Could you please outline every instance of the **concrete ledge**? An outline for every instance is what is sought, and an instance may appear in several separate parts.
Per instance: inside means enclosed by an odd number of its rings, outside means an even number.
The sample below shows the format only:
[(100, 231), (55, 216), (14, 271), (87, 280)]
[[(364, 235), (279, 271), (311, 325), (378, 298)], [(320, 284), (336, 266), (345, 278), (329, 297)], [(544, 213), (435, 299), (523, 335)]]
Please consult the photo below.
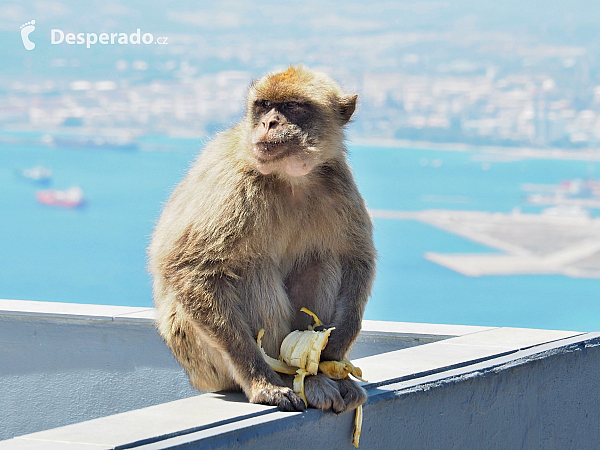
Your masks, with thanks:
[[(103, 320), (100, 324), (94, 317), (115, 317), (99, 309), (82, 323), (85, 308), (71, 310), (53, 306), (54, 320), (34, 308), (45, 305), (29, 305), (21, 315), (12, 303), (13, 309), (0, 315), (0, 422), (15, 438), (0, 442), (0, 449), (81, 449), (260, 448), (289, 448), (292, 442), (303, 448), (350, 448), (354, 413), (337, 415), (313, 410), (302, 413), (282, 413), (272, 407), (248, 404), (242, 394), (195, 394), (190, 388), (181, 398), (168, 398), (168, 383), (185, 376), (156, 335), (149, 317), (132, 321)], [(365, 405), (361, 448), (460, 449), (501, 448), (595, 449), (600, 441), (600, 389), (596, 388), (600, 364), (600, 334), (541, 330), (366, 322), (356, 350), (355, 362), (363, 369), (370, 400)], [(67, 346), (67, 352), (92, 346), (87, 358), (109, 365), (112, 378), (98, 378), (96, 384), (80, 383), (90, 369), (83, 366), (73, 372), (55, 365), (53, 373), (48, 362), (21, 372), (7, 370), (20, 350), (37, 359), (39, 347), (30, 343), (44, 332), (45, 353), (58, 345)], [(40, 414), (29, 406), (31, 401), (48, 414), (44, 406), (49, 402), (65, 416), (54, 418), (69, 425), (28, 434), (18, 422)], [(46, 382), (56, 375), (72, 383), (57, 394), (39, 382), (14, 394), (16, 383), (30, 382), (33, 375)], [(122, 403), (111, 393), (110, 401), (132, 410), (111, 415), (104, 411), (107, 392), (124, 384), (130, 392)], [(77, 413), (96, 404), (95, 419), (83, 421)], [(160, 373), (152, 369), (168, 360), (174, 366)], [(64, 394), (80, 401), (60, 404), (55, 401)], [(135, 409), (140, 396), (154, 405)], [(11, 339), (17, 352), (5, 352)], [(139, 329), (148, 331), (131, 342)], [(0, 302), (0, 310), (6, 311), (10, 305)], [(60, 359), (73, 365), (73, 360), (62, 355)], [(50, 428), (48, 420), (35, 426)], [(138, 375), (127, 379), (128, 370)]]
[(111, 321), (120, 320), (150, 322), (154, 320), (156, 311), (152, 308), (144, 308), (136, 307), (70, 303), (48, 302), (0, 299), (0, 315), (5, 316), (21, 316), (88, 320)]
[[(198, 395), (198, 391), (190, 387), (187, 376), (156, 332), (154, 324), (155, 309), (112, 306), (10, 300), (0, 300), (0, 439), (4, 439)], [(424, 325), (421, 333), (418, 325), (386, 322), (368, 322), (352, 351), (352, 359), (403, 349), (481, 330), (481, 327), (464, 327), (440, 326), (444, 334), (436, 335), (436, 325)]]
[(187, 377), (154, 329), (153, 309), (6, 300), (0, 300), (0, 439), (52, 428), (197, 395), (198, 391), (190, 387)]
[[(145, 322), (152, 322), (156, 316), (156, 312), (154, 308), (68, 303), (0, 299), (0, 316), (31, 316), (35, 317), (114, 321), (119, 320), (127, 320)], [(440, 336), (453, 337), (491, 329), (494, 327), (435, 324), (428, 324), (364, 320), (362, 329), (363, 333), (370, 333), (378, 335), (390, 334), (395, 335), (399, 334), (421, 336)]]

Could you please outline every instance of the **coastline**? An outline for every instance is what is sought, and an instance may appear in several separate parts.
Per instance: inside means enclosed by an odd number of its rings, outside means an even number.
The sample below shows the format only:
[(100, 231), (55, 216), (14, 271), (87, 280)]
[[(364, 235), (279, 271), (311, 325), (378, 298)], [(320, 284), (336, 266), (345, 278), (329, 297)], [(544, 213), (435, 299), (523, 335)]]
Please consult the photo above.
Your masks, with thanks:
[(379, 138), (367, 139), (355, 137), (348, 139), (350, 145), (362, 147), (394, 148), (401, 149), (442, 151), (459, 152), (474, 152), (473, 160), (489, 162), (510, 162), (531, 159), (544, 159), (600, 162), (600, 148), (573, 149), (520, 147), (484, 146), (479, 146), (461, 143), (440, 143), (387, 138)]
[(499, 251), (500, 253), (459, 253), (447, 254), (428, 251), (422, 256), (427, 260), (469, 277), (513, 275), (548, 275), (557, 274), (575, 278), (600, 279), (600, 230), (600, 218), (557, 216), (538, 214), (526, 214), (516, 211), (509, 213), (431, 209), (418, 211), (399, 211), (370, 209), (373, 218), (398, 220), (416, 220)]
[[(523, 147), (509, 147), (486, 145), (476, 145), (464, 143), (450, 143), (388, 138), (363, 138), (351, 135), (347, 137), (346, 141), (349, 146), (387, 148), (402, 150), (407, 149), (420, 151), (473, 152), (472, 160), (484, 162), (511, 162), (536, 159), (600, 162), (600, 148), (567, 149), (554, 147), (545, 148)], [(146, 151), (155, 151), (159, 149), (148, 143), (146, 138), (152, 136), (144, 133), (140, 128), (109, 128), (101, 130), (93, 127), (76, 128), (72, 127), (61, 127), (51, 130), (28, 126), (14, 126), (0, 131), (0, 144), (33, 144), (49, 146), (44, 139), (55, 134), (84, 138), (110, 137), (139, 143), (139, 150)], [(179, 129), (163, 135), (153, 135), (175, 140), (197, 141), (199, 146), (206, 141), (207, 136), (192, 130)], [(36, 136), (26, 139), (14, 135), (28, 133)]]

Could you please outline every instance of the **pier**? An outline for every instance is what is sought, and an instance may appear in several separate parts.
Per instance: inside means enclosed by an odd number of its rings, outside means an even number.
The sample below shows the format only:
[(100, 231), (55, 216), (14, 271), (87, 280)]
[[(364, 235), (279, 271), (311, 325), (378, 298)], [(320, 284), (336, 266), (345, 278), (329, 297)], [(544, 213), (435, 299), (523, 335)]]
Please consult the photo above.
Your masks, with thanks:
[(582, 278), (600, 278), (600, 219), (585, 217), (566, 217), (540, 214), (524, 214), (518, 211), (507, 214), (473, 211), (438, 210), (406, 211), (371, 210), (372, 217), (381, 219), (414, 220), (433, 226), (489, 247), (500, 252), (477, 254), (443, 254), (432, 251), (423, 254), (426, 259), (467, 276), (538, 274), (560, 274), (571, 277)]

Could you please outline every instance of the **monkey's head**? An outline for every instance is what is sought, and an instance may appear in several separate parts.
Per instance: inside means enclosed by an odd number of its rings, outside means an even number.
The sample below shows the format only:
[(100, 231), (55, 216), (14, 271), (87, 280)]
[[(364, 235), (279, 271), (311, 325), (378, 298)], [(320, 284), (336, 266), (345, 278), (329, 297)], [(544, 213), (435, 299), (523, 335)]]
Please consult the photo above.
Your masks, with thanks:
[(339, 85), (324, 74), (311, 71), (299, 66), (292, 66), (285, 71), (268, 75), (254, 82), (249, 89), (246, 118), (244, 122), (248, 127), (247, 134), (249, 138), (250, 159), (253, 166), (263, 174), (277, 173), (286, 177), (297, 178), (306, 175), (316, 166), (334, 158), (339, 157), (344, 154), (343, 127), (349, 121), (356, 107), (357, 95), (345, 95)]

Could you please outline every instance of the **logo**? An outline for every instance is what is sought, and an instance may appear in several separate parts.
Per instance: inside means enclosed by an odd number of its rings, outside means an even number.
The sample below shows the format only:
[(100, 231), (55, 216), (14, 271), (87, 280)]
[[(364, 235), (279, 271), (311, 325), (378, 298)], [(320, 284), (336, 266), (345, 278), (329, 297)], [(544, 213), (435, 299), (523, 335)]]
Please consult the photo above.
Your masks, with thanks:
[[(88, 49), (95, 44), (107, 45), (149, 44), (168, 45), (168, 37), (159, 37), (155, 38), (152, 33), (142, 33), (139, 27), (135, 32), (130, 34), (113, 32), (109, 33), (105, 32), (98, 35), (97, 33), (74, 33), (70, 32), (66, 33), (59, 29), (51, 29), (51, 44), (62, 44), (63, 42), (69, 45), (77, 44), (80, 45), (85, 44)], [(29, 39), (30, 34), (35, 30), (35, 19), (21, 25), (20, 30), (22, 41), (26, 50), (33, 50), (36, 44)]]
[(35, 44), (29, 40), (29, 36), (35, 29), (35, 20), (31, 20), (31, 21), (26, 23), (21, 26), (21, 34), (22, 40), (26, 50), (31, 50), (35, 48)]
[(51, 44), (58, 45), (64, 43), (71, 45), (81, 45), (85, 44), (88, 49), (92, 46), (98, 43), (102, 45), (107, 45), (150, 44), (168, 45), (168, 37), (159, 37), (155, 39), (152, 33), (144, 33), (143, 36), (139, 27), (135, 32), (130, 34), (113, 32), (110, 33), (106, 32), (98, 34), (96, 33), (74, 33), (72, 32), (66, 33), (59, 29), (51, 29)]

